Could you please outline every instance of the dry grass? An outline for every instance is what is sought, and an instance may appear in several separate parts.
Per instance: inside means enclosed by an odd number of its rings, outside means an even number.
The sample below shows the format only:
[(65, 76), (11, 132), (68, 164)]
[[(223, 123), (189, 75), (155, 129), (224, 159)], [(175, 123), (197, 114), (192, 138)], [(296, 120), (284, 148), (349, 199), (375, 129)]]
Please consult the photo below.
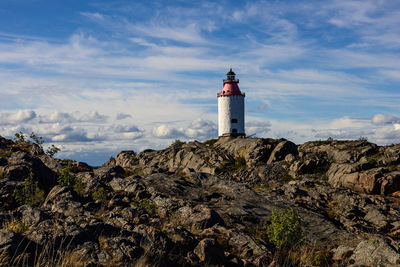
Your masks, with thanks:
[[(42, 267), (51, 267), (55, 266), (66, 267), (81, 267), (90, 261), (84, 258), (77, 250), (70, 250), (70, 243), (66, 244), (62, 241), (60, 246), (57, 246), (55, 240), (54, 241), (50, 241), (41, 248), (37, 246), (34, 253), (28, 249), (29, 243), (24, 247), (26, 248), (21, 247), (22, 253), (17, 253), (11, 257), (6, 250), (2, 251), (0, 254), (0, 266)], [(22, 246), (22, 243), (18, 246)]]
[(15, 219), (16, 218), (12, 218), (7, 220), (2, 224), (2, 229), (7, 229), (13, 231), (13, 232), (22, 234), (23, 233), (28, 229), (28, 225), (26, 225), (23, 221)]
[(291, 249), (288, 253), (288, 257), (293, 265), (298, 266), (319, 266), (323, 267), (332, 265), (332, 255), (331, 250), (325, 248), (321, 248), (316, 245), (312, 245), (308, 244), (309, 245), (302, 245)]

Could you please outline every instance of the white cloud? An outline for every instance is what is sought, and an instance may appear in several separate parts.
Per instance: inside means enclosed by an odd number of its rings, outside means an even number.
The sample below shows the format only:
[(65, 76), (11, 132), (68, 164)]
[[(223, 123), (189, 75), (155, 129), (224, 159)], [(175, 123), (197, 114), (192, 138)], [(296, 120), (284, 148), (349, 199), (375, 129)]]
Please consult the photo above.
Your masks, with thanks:
[(267, 121), (253, 121), (255, 120), (246, 122), (246, 134), (249, 135), (266, 136), (266, 134), (270, 131), (271, 127), (271, 123)]
[(40, 116), (39, 121), (41, 123), (70, 123), (89, 122), (93, 123), (106, 122), (108, 118), (108, 116), (99, 114), (97, 111), (92, 111), (85, 113), (82, 114), (81, 112), (77, 111), (71, 113), (63, 112), (56, 110), (49, 114)]
[(0, 124), (12, 124), (25, 123), (32, 120), (36, 118), (36, 112), (32, 110), (19, 110), (16, 112), (12, 113), (6, 112), (0, 113)]
[(162, 124), (154, 128), (152, 132), (155, 137), (167, 139), (180, 138), (185, 136), (185, 134), (181, 131), (177, 129), (172, 127), (165, 124)]
[(70, 114), (65, 112), (55, 111), (54, 112), (46, 116), (40, 116), (40, 122), (45, 123), (69, 123), (74, 122), (77, 120)]
[(137, 126), (133, 125), (118, 125), (114, 127), (114, 131), (120, 133), (139, 132), (140, 132), (139, 128)]
[(100, 114), (96, 111), (91, 111), (91, 112), (83, 114), (78, 117), (78, 120), (82, 122), (106, 122), (108, 117), (109, 116), (102, 115)]
[(391, 124), (395, 123), (400, 122), (400, 118), (395, 116), (379, 114), (377, 114), (372, 117), (372, 123), (376, 125), (380, 125)]
[(105, 19), (104, 15), (97, 12), (91, 13), (93, 12), (81, 12), (80, 14), (83, 16), (95, 21), (103, 21)]
[(36, 115), (35, 111), (29, 110), (19, 110), (17, 113), (11, 114), (8, 120), (9, 122), (14, 123), (18, 123), (30, 121), (36, 117)]
[(115, 120), (121, 120), (129, 118), (131, 118), (133, 117), (129, 114), (121, 113), (117, 113), (115, 118), (117, 119)]
[(218, 132), (216, 124), (211, 121), (207, 120), (200, 119), (196, 119), (186, 128), (184, 130), (186, 136), (191, 139), (196, 139), (203, 140), (213, 138), (217, 136), (217, 132)]

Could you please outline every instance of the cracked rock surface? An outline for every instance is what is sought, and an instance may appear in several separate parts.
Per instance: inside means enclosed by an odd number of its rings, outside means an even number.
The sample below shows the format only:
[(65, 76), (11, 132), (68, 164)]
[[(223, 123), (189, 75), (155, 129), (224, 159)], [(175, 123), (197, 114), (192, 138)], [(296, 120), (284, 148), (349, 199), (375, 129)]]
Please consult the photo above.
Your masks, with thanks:
[[(0, 137), (0, 266), (20, 265), (109, 266), (365, 266), (397, 266), (400, 262), (400, 145), (381, 147), (365, 141), (316, 141), (298, 145), (284, 139), (240, 138), (222, 138), (205, 142), (175, 143), (162, 151), (148, 150), (140, 152), (122, 151), (99, 168), (75, 161), (55, 159), (45, 154), (37, 145), (30, 143), (17, 143)], [(293, 248), (279, 248), (269, 237), (273, 211), (292, 209), (300, 216), (302, 235)], [(31, 173), (33, 174), (34, 197), (23, 203), (16, 198), (16, 193), (24, 188)], [(62, 183), (60, 179), (67, 169), (73, 178), (72, 184)]]

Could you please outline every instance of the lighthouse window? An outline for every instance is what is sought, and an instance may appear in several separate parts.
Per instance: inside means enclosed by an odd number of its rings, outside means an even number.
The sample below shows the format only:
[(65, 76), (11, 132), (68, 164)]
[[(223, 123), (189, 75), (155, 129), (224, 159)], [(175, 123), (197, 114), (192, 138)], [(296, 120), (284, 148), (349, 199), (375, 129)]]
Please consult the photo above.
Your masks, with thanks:
[(233, 128), (232, 131), (232, 133), (237, 133), (237, 129), (235, 128)]
[(237, 123), (239, 121), (236, 119), (231, 119), (231, 123)]

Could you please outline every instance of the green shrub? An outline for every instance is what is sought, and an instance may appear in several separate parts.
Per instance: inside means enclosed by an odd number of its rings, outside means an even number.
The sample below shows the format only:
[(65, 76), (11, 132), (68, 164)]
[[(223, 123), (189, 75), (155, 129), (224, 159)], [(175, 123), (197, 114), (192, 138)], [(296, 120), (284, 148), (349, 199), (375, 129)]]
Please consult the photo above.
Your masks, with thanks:
[(364, 136), (361, 136), (357, 139), (359, 140), (357, 141), (368, 142), (368, 138)]
[(291, 175), (287, 173), (281, 177), (282, 181), (285, 183), (290, 183), (288, 182), (292, 181), (296, 180), (296, 178), (291, 176)]
[(105, 189), (102, 187), (101, 186), (98, 190), (93, 193), (92, 192), (92, 197), (95, 201), (96, 200), (103, 202), (106, 200), (107, 193)]
[(53, 145), (51, 145), (51, 146), (47, 148), (46, 153), (47, 154), (52, 157), (60, 151), (61, 151), (61, 149)]
[(149, 215), (154, 216), (157, 214), (157, 207), (151, 200), (145, 199), (141, 199), (140, 201), (136, 202), (133, 203), (133, 204), (135, 207), (144, 209)]
[(73, 169), (69, 163), (66, 168), (61, 169), (60, 174), (58, 178), (58, 183), (63, 186), (69, 187), (73, 187), (73, 186), (75, 183), (75, 177), (73, 173)]
[(217, 139), (212, 139), (205, 141), (204, 144), (211, 147), (219, 140)]
[(19, 132), (14, 134), (15, 138), (14, 136), (14, 142), (21, 144), (22, 143), (26, 143), (27, 141), (27, 137), (26, 139), (25, 133), (24, 135), (21, 131)]
[(74, 183), (73, 188), (76, 193), (81, 196), (83, 196), (85, 193), (85, 186), (80, 177), (76, 177)]
[(233, 173), (237, 171), (246, 169), (247, 167), (246, 161), (243, 157), (239, 157), (235, 159), (234, 160), (224, 164), (225, 165), (220, 166), (216, 168), (216, 174), (224, 172)]
[(282, 209), (278, 210), (273, 210), (272, 212), (271, 223), (268, 227), (268, 236), (270, 241), (278, 248), (288, 247), (292, 247), (300, 241), (302, 237), (301, 221), (300, 217), (297, 212), (292, 209)]
[(257, 191), (270, 190), (271, 188), (268, 182), (266, 181), (260, 181), (260, 182), (256, 184), (253, 186), (253, 190)]
[(39, 136), (37, 136), (33, 131), (30, 135), (30, 140), (31, 138), (34, 142), (36, 144), (41, 148), (43, 149), (43, 146), (42, 146), (44, 142), (43, 137)]
[(186, 143), (179, 140), (180, 139), (175, 139), (175, 141), (171, 144), (174, 146), (180, 146)]
[(16, 189), (14, 192), (14, 196), (17, 203), (21, 205), (25, 204), (32, 205), (39, 203), (44, 200), (44, 191), (40, 190), (38, 186), (38, 182), (36, 181), (35, 181), (33, 172), (30, 172), (30, 173), (29, 177), (25, 178), (23, 182), (23, 187), (20, 189)]
[(125, 178), (134, 174), (134, 172), (130, 169), (124, 168), (124, 173), (120, 176), (123, 178)]
[(77, 194), (81, 195), (81, 196), (85, 194), (85, 186), (82, 181), (81, 178), (75, 176), (73, 172), (74, 170), (69, 163), (65, 168), (61, 169), (60, 174), (58, 178), (58, 181), (59, 185), (60, 185), (72, 188)]

